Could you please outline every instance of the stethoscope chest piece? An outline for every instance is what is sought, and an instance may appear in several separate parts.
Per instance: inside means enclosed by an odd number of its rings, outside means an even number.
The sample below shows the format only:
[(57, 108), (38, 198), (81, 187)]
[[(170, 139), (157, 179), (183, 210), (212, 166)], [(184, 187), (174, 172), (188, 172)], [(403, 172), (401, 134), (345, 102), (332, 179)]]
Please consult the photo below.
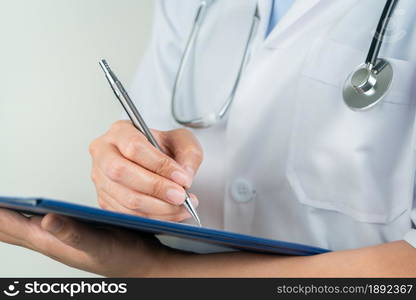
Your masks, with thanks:
[(387, 93), (391, 85), (393, 78), (393, 69), (390, 63), (386, 60), (382, 59), (378, 59), (376, 65), (372, 66), (368, 64), (361, 64), (347, 79), (343, 89), (343, 97), (346, 104), (349, 107), (353, 110), (365, 110), (371, 108), (382, 100)]

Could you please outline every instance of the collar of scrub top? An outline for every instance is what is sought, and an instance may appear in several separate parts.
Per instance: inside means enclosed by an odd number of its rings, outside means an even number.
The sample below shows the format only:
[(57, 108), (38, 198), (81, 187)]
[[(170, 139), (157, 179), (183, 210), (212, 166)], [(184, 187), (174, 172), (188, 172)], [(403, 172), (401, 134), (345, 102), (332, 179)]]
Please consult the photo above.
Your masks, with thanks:
[(294, 0), (272, 0), (271, 8), (270, 13), (270, 17), (268, 27), (266, 31), (266, 37), (268, 36), (281, 19), (291, 7), (293, 4)]
[[(278, 21), (278, 25), (272, 30), (268, 36), (266, 34), (268, 28), (271, 15), (273, 0), (257, 0), (258, 13), (261, 20), (259, 27), (259, 33), (253, 43), (255, 45), (261, 45), (262, 48), (284, 48), (290, 39), (287, 39), (291, 31), (296, 30), (298, 26), (302, 26), (305, 16), (309, 15), (313, 15), (320, 11), (318, 8), (321, 4), (323, 8), (328, 5), (328, 1), (322, 0), (293, 0), (288, 10), (284, 11), (281, 18)], [(351, 5), (350, 1), (339, 1), (347, 7)], [(350, 0), (358, 2), (360, 0)], [(283, 0), (275, 0), (278, 2)], [(298, 21), (302, 20), (302, 22)]]

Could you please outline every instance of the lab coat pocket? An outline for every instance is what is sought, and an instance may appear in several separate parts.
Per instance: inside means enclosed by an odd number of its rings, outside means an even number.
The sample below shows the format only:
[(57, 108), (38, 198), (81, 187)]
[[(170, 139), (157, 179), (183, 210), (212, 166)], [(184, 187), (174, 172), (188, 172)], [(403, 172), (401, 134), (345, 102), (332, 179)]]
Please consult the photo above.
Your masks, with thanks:
[(296, 103), (295, 118), (291, 140), (287, 170), (288, 180), (299, 201), (315, 208), (335, 211), (361, 222), (374, 223), (389, 223), (406, 210), (411, 202), (413, 182), (412, 137), (414, 117), (414, 96), (412, 82), (416, 83), (415, 74), (416, 67), (414, 63), (387, 58), (393, 65), (395, 76), (390, 90), (381, 103), (369, 110), (361, 112), (351, 111), (342, 100), (342, 87), (348, 75), (365, 57), (365, 53), (336, 42), (326, 40), (318, 43), (312, 49), (300, 77), (295, 99)]

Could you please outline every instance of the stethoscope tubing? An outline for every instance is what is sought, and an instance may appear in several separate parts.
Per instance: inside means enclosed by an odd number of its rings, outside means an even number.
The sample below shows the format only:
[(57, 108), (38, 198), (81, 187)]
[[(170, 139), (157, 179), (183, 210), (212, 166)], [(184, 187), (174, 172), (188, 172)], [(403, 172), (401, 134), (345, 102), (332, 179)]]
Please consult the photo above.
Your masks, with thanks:
[(394, 12), (396, 7), (399, 0), (387, 0), (381, 16), (375, 33), (373, 37), (367, 57), (365, 63), (370, 66), (374, 66), (376, 65), (379, 54), (385, 35), (386, 30), (390, 21), (391, 17)]
[[(345, 103), (353, 110), (363, 110), (372, 107), (382, 99), (387, 92), (391, 84), (393, 73), (392, 65), (386, 59), (379, 59), (379, 53), (383, 43), (388, 26), (399, 0), (387, 0), (382, 12), (365, 61), (364, 66), (359, 66), (360, 69), (365, 68), (374, 78), (374, 80), (380, 79), (380, 84), (374, 84), (374, 93), (370, 94), (362, 92), (352, 88), (352, 84), (350, 80), (357, 70), (353, 72), (346, 82), (343, 95)], [(172, 115), (176, 122), (182, 125), (193, 128), (200, 128), (209, 127), (224, 117), (232, 103), (237, 87), (239, 83), (253, 37), (259, 21), (258, 10), (257, 6), (253, 23), (237, 78), (233, 85), (232, 91), (230, 95), (226, 100), (220, 111), (216, 113), (214, 118), (204, 116), (186, 120), (179, 118), (175, 110), (177, 100), (176, 98), (178, 86), (183, 76), (184, 66), (193, 48), (209, 6), (215, 1), (203, 0), (200, 4), (194, 22), (194, 24), (189, 37), (175, 79), (172, 94), (171, 111)], [(383, 74), (379, 73), (383, 71)]]

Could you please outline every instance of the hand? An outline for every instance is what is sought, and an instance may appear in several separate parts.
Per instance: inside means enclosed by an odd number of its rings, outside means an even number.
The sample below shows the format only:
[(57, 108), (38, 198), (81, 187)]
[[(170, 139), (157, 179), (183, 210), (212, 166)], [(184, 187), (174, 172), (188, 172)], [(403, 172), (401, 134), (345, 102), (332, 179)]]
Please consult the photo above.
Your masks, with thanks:
[(0, 208), (0, 241), (20, 246), (37, 251), (69, 266), (105, 276), (118, 277), (124, 277), (137, 276), (141, 277), (150, 276), (154, 270), (162, 270), (164, 258), (172, 251), (162, 245), (154, 238), (150, 236), (145, 237), (133, 232), (108, 228), (96, 228), (91, 225), (85, 225), (66, 217), (50, 214), (43, 217), (35, 216), (28, 218), (16, 212)]
[[(182, 205), (185, 199), (185, 192), (183, 187), (189, 188), (192, 183), (193, 177), (201, 163), (203, 155), (199, 143), (190, 131), (183, 129), (168, 131), (151, 131), (162, 148), (164, 153), (154, 148), (140, 132), (128, 121), (119, 121), (114, 123), (108, 132), (91, 143), (90, 148), (93, 163), (92, 172), (92, 179), (96, 186), (99, 205), (105, 209), (157, 219), (173, 221), (181, 221), (191, 216)], [(195, 195), (191, 195), (191, 200), (196, 208), (198, 201)]]
[(284, 256), (239, 252), (198, 255), (172, 250), (162, 245), (153, 238), (143, 236), (127, 231), (94, 227), (76, 222), (68, 218), (51, 214), (44, 217), (36, 217), (27, 218), (15, 212), (0, 208), (0, 241), (32, 249), (72, 267), (106, 276), (119, 277), (275, 277), (416, 277), (416, 250), (406, 242), (398, 241), (364, 248), (332, 252), (314, 256)]

